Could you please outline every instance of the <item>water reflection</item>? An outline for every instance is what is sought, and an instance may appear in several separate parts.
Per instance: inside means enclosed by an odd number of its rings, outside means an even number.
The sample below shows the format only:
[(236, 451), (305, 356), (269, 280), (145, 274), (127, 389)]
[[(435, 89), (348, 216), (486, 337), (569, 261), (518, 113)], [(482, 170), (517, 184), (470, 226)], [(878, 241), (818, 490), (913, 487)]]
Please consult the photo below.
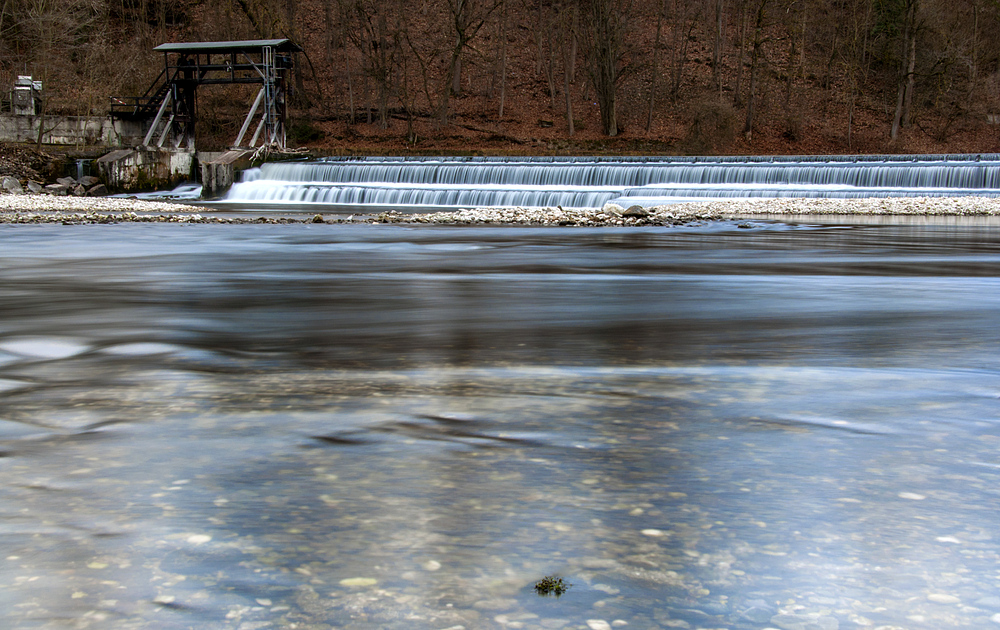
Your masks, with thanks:
[[(996, 458), (999, 232), (975, 228), (799, 228), (762, 224), (752, 232), (725, 225), (697, 230), (422, 230), (345, 227), (21, 227), (0, 233), (0, 541), (0, 606), (6, 627), (183, 628), (337, 627), (360, 628), (710, 628), (987, 627), (1000, 610), (995, 523), (1000, 462)], [(537, 597), (532, 585), (545, 575), (560, 575), (575, 585), (559, 599)]]

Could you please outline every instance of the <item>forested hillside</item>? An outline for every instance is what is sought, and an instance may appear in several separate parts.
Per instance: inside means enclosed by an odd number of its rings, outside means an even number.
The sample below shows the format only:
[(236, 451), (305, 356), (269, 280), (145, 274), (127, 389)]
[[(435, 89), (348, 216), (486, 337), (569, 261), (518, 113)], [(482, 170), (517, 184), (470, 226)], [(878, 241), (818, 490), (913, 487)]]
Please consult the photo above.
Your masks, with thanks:
[[(1000, 4), (983, 0), (0, 0), (0, 85), (9, 86), (17, 74), (31, 74), (45, 83), (47, 113), (105, 114), (111, 96), (142, 94), (161, 70), (162, 59), (150, 49), (163, 42), (288, 37), (306, 49), (296, 64), (292, 142), (337, 152), (471, 151), (526, 153), (619, 151), (700, 154), (735, 153), (979, 152), (1000, 150)], [(249, 88), (216, 88), (199, 94), (201, 148), (215, 148), (231, 142), (252, 98)]]

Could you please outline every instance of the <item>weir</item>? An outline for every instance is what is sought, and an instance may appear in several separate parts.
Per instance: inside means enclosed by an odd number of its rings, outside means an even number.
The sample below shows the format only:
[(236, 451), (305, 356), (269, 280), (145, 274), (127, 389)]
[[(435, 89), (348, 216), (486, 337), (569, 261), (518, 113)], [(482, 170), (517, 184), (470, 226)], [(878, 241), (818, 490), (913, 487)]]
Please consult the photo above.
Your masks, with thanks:
[(242, 206), (275, 207), (305, 206), (310, 208), (420, 211), (491, 206), (598, 208), (607, 203), (650, 206), (691, 201), (734, 198), (821, 197), (848, 198), (907, 196), (1000, 196), (1000, 154), (979, 155), (787, 157), (603, 157), (571, 158), (556, 157), (514, 158), (467, 157), (449, 158), (333, 158), (310, 162), (270, 163), (244, 172), (242, 181), (234, 185), (222, 203)]

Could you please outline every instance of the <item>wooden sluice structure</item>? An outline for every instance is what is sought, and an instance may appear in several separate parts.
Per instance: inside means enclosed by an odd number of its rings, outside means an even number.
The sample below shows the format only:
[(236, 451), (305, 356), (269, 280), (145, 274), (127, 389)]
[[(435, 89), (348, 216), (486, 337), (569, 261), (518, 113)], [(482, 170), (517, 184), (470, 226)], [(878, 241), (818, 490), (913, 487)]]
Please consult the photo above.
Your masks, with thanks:
[[(223, 171), (231, 171), (233, 162), (258, 146), (267, 146), (282, 150), (286, 148), (286, 121), (289, 75), (294, 66), (294, 55), (302, 49), (287, 38), (237, 41), (166, 43), (153, 49), (164, 54), (164, 69), (146, 92), (142, 96), (114, 97), (111, 104), (111, 119), (141, 123), (146, 131), (141, 146), (110, 153), (98, 160), (98, 165), (110, 185), (125, 190), (146, 187), (150, 182), (186, 179), (194, 167), (195, 133), (198, 118), (197, 91), (200, 86), (245, 84), (261, 86), (228, 153), (210, 162)], [(203, 179), (212, 180), (209, 187), (213, 192), (225, 187), (232, 181), (232, 173), (218, 173), (212, 168)], [(256, 121), (256, 126), (247, 143), (247, 136)]]
[[(164, 69), (144, 95), (136, 97), (116, 97), (111, 102), (111, 118), (138, 121), (150, 121), (143, 145), (162, 147), (169, 139), (174, 148), (194, 146), (194, 130), (197, 120), (196, 90), (201, 85), (257, 84), (262, 85), (232, 146), (253, 148), (260, 139), (265, 144), (275, 144), (284, 148), (286, 140), (285, 125), (288, 75), (293, 67), (293, 54), (302, 49), (287, 39), (218, 42), (165, 43), (153, 49), (164, 54)], [(260, 121), (249, 144), (242, 144), (247, 132), (258, 111), (262, 111)]]

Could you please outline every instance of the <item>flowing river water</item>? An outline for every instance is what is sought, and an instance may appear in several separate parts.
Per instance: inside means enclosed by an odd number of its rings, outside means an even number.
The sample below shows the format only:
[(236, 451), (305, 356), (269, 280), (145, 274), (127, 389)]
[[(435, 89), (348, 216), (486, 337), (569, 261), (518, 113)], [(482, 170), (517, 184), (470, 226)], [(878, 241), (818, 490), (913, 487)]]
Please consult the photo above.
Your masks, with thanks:
[[(937, 218), (854, 226), (846, 219), (839, 225), (759, 221), (670, 228), (448, 228), (352, 225), (236, 226), (2, 226), (0, 238), (0, 623), (5, 628), (190, 629), (667, 629), (789, 630), (990, 628), (1000, 623), (1000, 222)], [(561, 597), (539, 596), (533, 585), (548, 575), (572, 584)]]

